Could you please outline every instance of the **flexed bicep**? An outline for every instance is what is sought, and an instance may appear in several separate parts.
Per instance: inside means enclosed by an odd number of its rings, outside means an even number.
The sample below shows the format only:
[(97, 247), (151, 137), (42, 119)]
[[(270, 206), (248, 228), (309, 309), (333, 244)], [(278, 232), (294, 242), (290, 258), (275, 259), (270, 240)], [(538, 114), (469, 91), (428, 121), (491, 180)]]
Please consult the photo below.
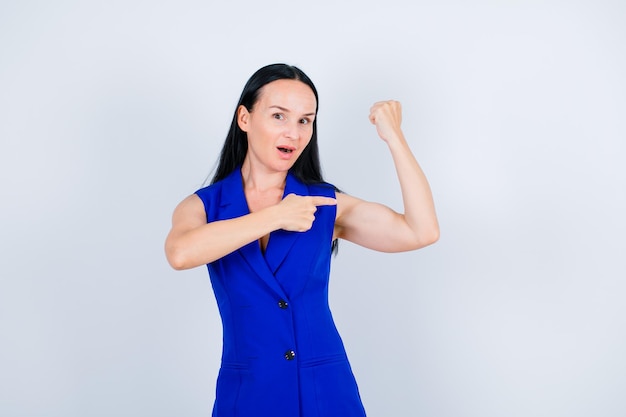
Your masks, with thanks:
[(383, 252), (400, 252), (415, 249), (416, 243), (414, 234), (406, 222), (403, 215), (382, 204), (367, 201), (342, 193), (337, 193), (337, 217), (335, 226), (336, 230), (336, 237), (347, 240), (364, 247)]

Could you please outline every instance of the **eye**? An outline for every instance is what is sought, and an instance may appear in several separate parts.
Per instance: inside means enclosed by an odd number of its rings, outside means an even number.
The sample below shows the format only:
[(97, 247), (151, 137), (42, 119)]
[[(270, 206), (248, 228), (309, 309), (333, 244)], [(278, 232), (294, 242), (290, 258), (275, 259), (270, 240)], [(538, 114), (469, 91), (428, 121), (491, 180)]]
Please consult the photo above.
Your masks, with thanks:
[(310, 119), (306, 118), (304, 118), (300, 120), (300, 123), (304, 125), (306, 125), (310, 123)]
[(284, 120), (285, 118), (283, 114), (281, 113), (276, 113), (272, 115), (274, 119), (279, 120)]

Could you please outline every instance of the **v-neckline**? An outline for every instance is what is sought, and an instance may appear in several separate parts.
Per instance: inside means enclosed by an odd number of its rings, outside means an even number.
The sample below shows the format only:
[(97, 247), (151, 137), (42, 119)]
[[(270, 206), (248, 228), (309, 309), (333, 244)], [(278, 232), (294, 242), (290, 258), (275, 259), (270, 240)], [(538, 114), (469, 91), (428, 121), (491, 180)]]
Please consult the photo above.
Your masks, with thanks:
[[(272, 232), (271, 232), (266, 235), (258, 239), (259, 248), (261, 252), (262, 255), (265, 256), (271, 237)], [(263, 244), (263, 238), (264, 238), (267, 237), (267, 241), (265, 243), (265, 247)]]
[[(263, 259), (273, 274), (274, 274), (285, 258), (290, 248), (299, 237), (300, 233), (278, 229), (271, 232), (265, 250), (262, 250), (260, 240), (258, 239), (240, 250), (244, 253), (251, 250), (255, 253), (254, 257), (258, 259)], [(251, 213), (245, 193), (242, 174), (240, 167), (232, 175), (231, 180), (231, 186), (227, 187), (229, 191), (224, 190), (226, 194), (225, 200), (229, 202), (235, 203), (238, 208), (231, 212), (233, 216), (227, 216), (226, 218), (237, 217), (236, 212), (239, 216)], [(283, 193), (283, 197), (291, 193), (303, 196), (309, 195), (309, 191), (306, 185), (302, 183), (290, 172), (288, 172)]]

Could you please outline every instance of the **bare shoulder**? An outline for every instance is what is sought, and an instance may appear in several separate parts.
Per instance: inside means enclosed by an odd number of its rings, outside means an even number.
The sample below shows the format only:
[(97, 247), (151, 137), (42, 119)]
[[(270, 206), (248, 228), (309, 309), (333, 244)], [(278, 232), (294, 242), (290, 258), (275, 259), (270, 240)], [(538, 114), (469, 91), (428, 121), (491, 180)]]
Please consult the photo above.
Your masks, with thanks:
[(358, 225), (358, 217), (359, 207), (369, 204), (367, 202), (361, 199), (342, 192), (336, 193), (337, 211), (335, 223), (334, 238), (345, 238), (350, 235), (350, 230)]
[(355, 206), (364, 201), (358, 198), (342, 192), (337, 192), (335, 197), (337, 202), (337, 222), (341, 223), (341, 219), (355, 207)]
[(178, 204), (174, 211), (172, 221), (172, 228), (182, 227), (184, 228), (191, 227), (206, 223), (206, 215), (203, 202), (195, 193), (187, 197)]

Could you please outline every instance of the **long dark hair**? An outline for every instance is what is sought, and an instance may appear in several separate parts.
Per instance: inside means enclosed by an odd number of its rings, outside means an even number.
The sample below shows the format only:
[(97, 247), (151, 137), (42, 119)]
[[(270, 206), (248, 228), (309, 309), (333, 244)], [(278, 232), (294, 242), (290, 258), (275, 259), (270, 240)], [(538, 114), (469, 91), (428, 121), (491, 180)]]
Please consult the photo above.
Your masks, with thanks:
[(212, 184), (228, 176), (231, 172), (243, 163), (248, 149), (247, 134), (239, 128), (237, 120), (237, 110), (242, 104), (250, 112), (258, 99), (261, 88), (273, 81), (284, 79), (298, 80), (309, 86), (313, 92), (316, 100), (316, 116), (313, 123), (311, 140), (289, 171), (304, 184), (319, 183), (323, 182), (320, 163), (317, 136), (317, 127), (318, 93), (313, 83), (307, 75), (297, 67), (285, 64), (273, 64), (261, 68), (252, 75), (245, 85), (236, 108), (231, 125), (221, 152), (216, 171), (211, 181)]

